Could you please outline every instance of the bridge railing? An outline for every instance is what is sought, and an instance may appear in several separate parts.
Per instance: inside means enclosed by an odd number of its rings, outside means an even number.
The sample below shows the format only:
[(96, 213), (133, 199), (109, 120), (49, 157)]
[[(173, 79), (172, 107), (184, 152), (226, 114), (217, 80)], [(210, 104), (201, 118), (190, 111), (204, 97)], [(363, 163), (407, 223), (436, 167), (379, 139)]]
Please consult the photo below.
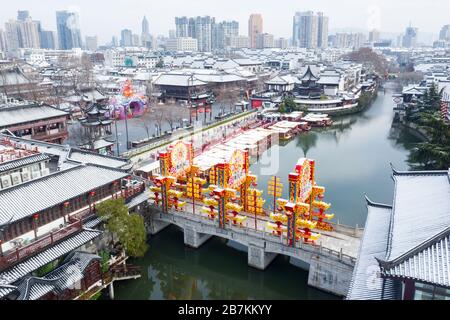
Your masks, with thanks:
[(219, 228), (218, 225), (218, 218), (212, 220), (208, 218), (190, 213), (170, 212), (172, 213), (166, 214), (161, 212), (158, 217), (162, 220), (177, 224), (176, 223), (175, 219), (180, 218), (197, 223), (200, 230), (199, 232), (221, 235), (226, 235), (230, 232), (264, 241), (264, 246), (268, 247), (267, 244), (278, 245), (281, 251), (294, 254), (300, 249), (313, 254), (324, 255), (342, 262), (347, 263), (354, 264), (356, 260), (355, 257), (345, 254), (342, 249), (338, 251), (325, 247), (321, 243), (315, 245), (309, 244), (305, 244), (300, 241), (296, 242), (296, 247), (291, 247), (287, 246), (287, 240), (286, 236), (282, 235), (279, 237), (273, 235), (265, 230), (265, 228), (256, 230), (255, 229), (235, 226), (229, 223), (225, 229)]

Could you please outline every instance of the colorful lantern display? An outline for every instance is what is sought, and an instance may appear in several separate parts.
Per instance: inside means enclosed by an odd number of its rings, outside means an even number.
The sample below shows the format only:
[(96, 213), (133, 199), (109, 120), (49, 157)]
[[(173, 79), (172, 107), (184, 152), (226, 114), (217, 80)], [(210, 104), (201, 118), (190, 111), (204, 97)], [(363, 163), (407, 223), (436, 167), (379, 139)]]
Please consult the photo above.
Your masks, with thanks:
[(144, 96), (145, 95), (135, 94), (130, 80), (127, 80), (122, 87), (121, 94), (115, 96), (110, 99), (109, 104), (109, 113), (106, 115), (110, 118), (118, 120), (130, 119), (136, 117), (141, 116), (144, 112), (147, 106), (147, 102)]
[[(302, 240), (306, 243), (315, 243), (320, 236), (320, 234), (312, 231), (315, 229), (331, 231), (333, 227), (325, 220), (331, 220), (335, 215), (324, 213), (331, 205), (319, 200), (323, 198), (325, 190), (323, 187), (316, 186), (314, 178), (315, 176), (315, 164), (314, 160), (302, 158), (296, 163), (295, 172), (289, 174), (289, 200), (281, 199), (277, 200), (277, 208), (278, 214), (271, 214), (271, 218), (274, 222), (268, 222), (267, 227), (271, 230), (274, 235), (280, 236), (285, 232), (289, 246), (295, 246), (296, 241)], [(280, 194), (281, 192), (272, 187), (273, 194)]]

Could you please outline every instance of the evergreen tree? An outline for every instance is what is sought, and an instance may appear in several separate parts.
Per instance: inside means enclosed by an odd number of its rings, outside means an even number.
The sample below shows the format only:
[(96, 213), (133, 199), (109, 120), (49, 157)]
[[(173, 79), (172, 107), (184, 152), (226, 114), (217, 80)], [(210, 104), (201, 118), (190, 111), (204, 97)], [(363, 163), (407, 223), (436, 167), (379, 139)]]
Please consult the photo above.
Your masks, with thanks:
[(148, 248), (147, 243), (146, 232), (143, 218), (137, 214), (129, 215), (128, 210), (123, 199), (111, 199), (100, 203), (97, 207), (97, 212), (98, 216), (106, 220), (106, 227), (112, 234), (117, 236), (120, 243), (124, 246), (125, 250), (129, 256), (138, 257), (144, 255)]

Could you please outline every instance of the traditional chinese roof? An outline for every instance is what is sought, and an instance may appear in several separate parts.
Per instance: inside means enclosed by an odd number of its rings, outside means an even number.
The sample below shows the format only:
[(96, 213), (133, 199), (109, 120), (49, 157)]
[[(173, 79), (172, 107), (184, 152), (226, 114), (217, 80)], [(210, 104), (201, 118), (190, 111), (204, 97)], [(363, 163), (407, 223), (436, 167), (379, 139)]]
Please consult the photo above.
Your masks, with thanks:
[(32, 104), (34, 105), (21, 106), (11, 106), (0, 108), (0, 128), (9, 127), (15, 125), (42, 120), (51, 118), (68, 116), (68, 113), (48, 105), (42, 105)]
[(22, 158), (16, 159), (2, 163), (0, 163), (0, 173), (13, 170), (26, 166), (36, 163), (49, 160), (50, 159), (47, 155), (39, 153), (38, 154), (32, 155)]
[(22, 145), (26, 145), (28, 149), (33, 149), (37, 148), (37, 151), (48, 155), (58, 157), (61, 166), (65, 163), (71, 162), (72, 166), (77, 165), (80, 163), (88, 163), (114, 168), (127, 169), (130, 165), (129, 161), (124, 158), (106, 155), (105, 155), (76, 148), (71, 148), (70, 146), (51, 143), (36, 140), (28, 139), (2, 134), (0, 132), (0, 139), (4, 137), (12, 141)]
[(387, 262), (379, 261), (382, 268), (382, 274), (387, 277), (396, 277), (414, 279), (421, 282), (429, 283), (440, 286), (450, 288), (450, 226), (442, 232), (437, 234), (413, 249), (405, 253), (397, 259)]
[(395, 184), (395, 189), (393, 205), (393, 210), (391, 220), (389, 246), (387, 253), (386, 260), (391, 261), (403, 256), (407, 252), (419, 246), (432, 237), (446, 230), (450, 225), (450, 184), (449, 171), (398, 172), (394, 170), (393, 176)]
[(86, 164), (94, 164), (114, 168), (122, 168), (128, 165), (128, 161), (126, 159), (114, 156), (104, 155), (98, 153), (72, 148), (69, 153), (68, 156), (69, 159), (75, 161)]
[(357, 261), (354, 269), (352, 278), (347, 296), (347, 299), (354, 300), (369, 300), (396, 299), (398, 296), (399, 288), (395, 284), (393, 280), (381, 278), (380, 269), (376, 257), (384, 257), (387, 247), (389, 226), (392, 208), (388, 206), (373, 203), (368, 200), (368, 214), (359, 252)]
[(304, 74), (300, 77), (299, 76), (299, 80), (304, 81), (315, 81), (319, 80), (319, 77), (313, 73), (313, 72), (310, 65), (308, 65)]
[(66, 254), (78, 248), (102, 234), (102, 232), (98, 230), (94, 230), (85, 228), (85, 229), (69, 238), (62, 241), (51, 247), (0, 273), (0, 286), (10, 285), (32, 272)]
[(34, 180), (6, 189), (0, 191), (0, 225), (13, 222), (35, 214), (64, 202), (68, 200), (81, 195), (117, 180), (127, 177), (127, 173), (121, 170), (97, 166), (97, 165), (88, 164), (86, 165), (79, 165), (72, 168), (54, 173), (38, 179)]
[(17, 300), (36, 300), (40, 298), (51, 291), (56, 292), (60, 292), (68, 288), (74, 287), (84, 276), (84, 272), (87, 267), (92, 261), (102, 259), (98, 256), (93, 254), (82, 252), (74, 252), (68, 260), (67, 258), (65, 263), (43, 277), (37, 277), (31, 276), (23, 278), (17, 286), (17, 290), (19, 294)]
[[(393, 176), (395, 183), (394, 199), (392, 209), (384, 205), (378, 205), (368, 201), (369, 213), (366, 224), (365, 234), (362, 240), (360, 251), (347, 299), (355, 299), (366, 297), (376, 299), (391, 299), (392, 297), (387, 290), (370, 292), (367, 288), (368, 275), (363, 274), (369, 267), (378, 272), (385, 280), (380, 279), (375, 281), (386, 283), (400, 279), (412, 279), (416, 281), (432, 284), (437, 286), (450, 288), (450, 171), (430, 171), (400, 172), (393, 169)], [(377, 265), (372, 261), (377, 259)]]
[(181, 86), (185, 87), (194, 86), (202, 86), (207, 84), (207, 83), (198, 79), (194, 76), (190, 74), (182, 74), (168, 73), (164, 73), (166, 74), (161, 74), (153, 83), (154, 85), (171, 86)]

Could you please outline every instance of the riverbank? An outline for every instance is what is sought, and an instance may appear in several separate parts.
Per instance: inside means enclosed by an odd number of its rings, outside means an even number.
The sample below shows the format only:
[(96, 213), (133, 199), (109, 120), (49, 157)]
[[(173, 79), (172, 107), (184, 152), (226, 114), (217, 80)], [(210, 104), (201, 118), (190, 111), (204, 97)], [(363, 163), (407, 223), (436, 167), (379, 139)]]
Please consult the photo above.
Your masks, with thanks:
[[(409, 146), (420, 140), (402, 127), (392, 126), (393, 119), (391, 90), (388, 86), (385, 94), (378, 94), (372, 105), (359, 113), (336, 118), (332, 127), (317, 129), (299, 135), (284, 146), (280, 145), (276, 149), (268, 150), (262, 154), (259, 161), (251, 166), (250, 171), (258, 176), (258, 189), (264, 190), (263, 196), (271, 203), (270, 198), (267, 194), (267, 184), (272, 175), (280, 176), (284, 185), (283, 197), (287, 196), (288, 183), (287, 177), (299, 157), (304, 156), (316, 160), (316, 175), (318, 184), (327, 188), (325, 201), (332, 204), (330, 211), (343, 224), (353, 226), (364, 226), (367, 214), (364, 193), (375, 201), (383, 203), (392, 203), (393, 185), (391, 163), (399, 170), (409, 170), (407, 159), (409, 152)], [(285, 257), (277, 257), (265, 272), (247, 267), (247, 253), (237, 250), (224, 240), (213, 238), (195, 251), (184, 246), (183, 232), (173, 227), (169, 227), (157, 235), (150, 238), (150, 250), (144, 258), (129, 261), (142, 267), (144, 271), (142, 279), (118, 283), (115, 289), (117, 299), (328, 299), (338, 298), (307, 286), (307, 272), (294, 266)]]

